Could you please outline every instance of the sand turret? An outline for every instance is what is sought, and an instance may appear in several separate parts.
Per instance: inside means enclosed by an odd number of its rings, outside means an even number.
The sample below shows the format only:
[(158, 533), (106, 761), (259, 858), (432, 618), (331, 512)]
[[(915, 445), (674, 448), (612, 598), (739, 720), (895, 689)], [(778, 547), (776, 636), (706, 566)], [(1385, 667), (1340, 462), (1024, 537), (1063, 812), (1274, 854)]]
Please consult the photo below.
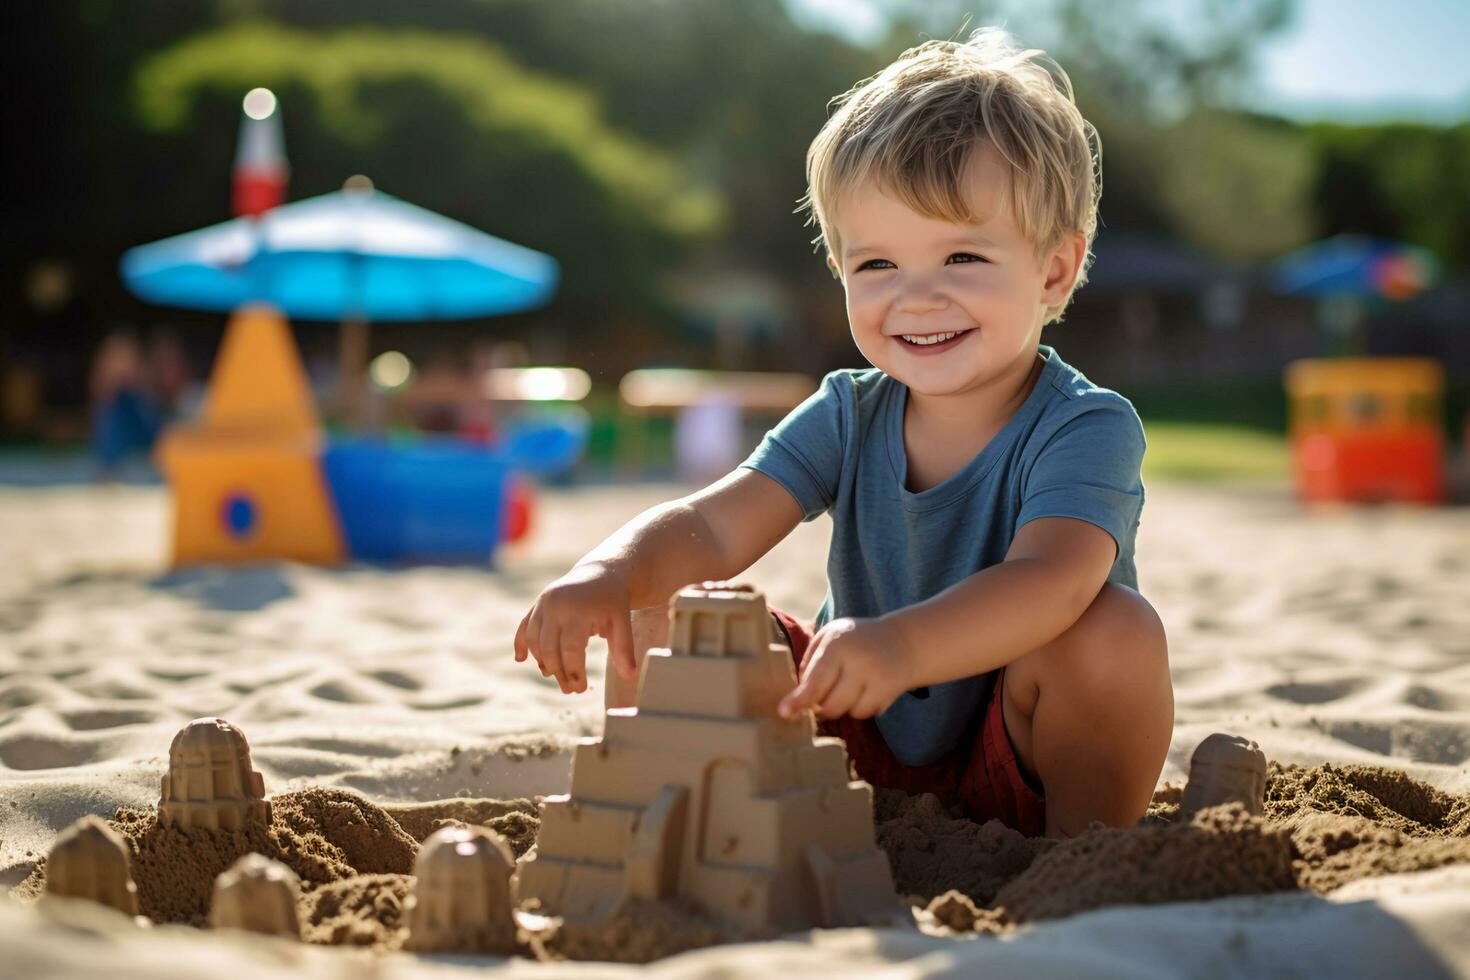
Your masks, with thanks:
[(776, 715), (776, 704), (797, 683), (789, 649), (772, 641), (771, 621), (763, 595), (745, 587), (709, 583), (680, 592), (673, 606), (669, 649), (650, 649), (642, 667), (636, 708), (608, 710), (602, 738), (582, 740), (575, 750), (570, 793), (545, 799), (536, 855), (519, 869), (519, 898), (540, 900), (541, 910), (573, 922), (596, 921), (613, 913), (627, 899), (681, 898), (734, 925), (759, 929), (853, 926), (898, 908), (888, 860), (875, 845), (870, 785), (850, 779), (844, 743), (837, 738), (816, 738), (811, 712), (789, 722)]
[(1256, 743), (1244, 738), (1223, 733), (1214, 733), (1203, 740), (1192, 755), (1188, 781), (1182, 797), (1180, 817), (1185, 820), (1201, 809), (1226, 803), (1239, 802), (1252, 814), (1261, 815), (1264, 809), (1266, 758)]
[(137, 916), (139, 912), (137, 892), (131, 873), (129, 852), (123, 838), (98, 817), (89, 815), (75, 822), (58, 837), (50, 850), (46, 866), (46, 893), (55, 896), (88, 899), (109, 906), (130, 916)]
[(183, 828), (240, 829), (250, 823), (268, 824), (270, 819), (270, 803), (264, 799), (264, 786), (261, 774), (252, 770), (248, 743), (237, 728), (220, 718), (201, 718), (190, 722), (175, 737), (170, 747), (168, 771), (163, 778), (159, 815), (159, 823)]
[(513, 921), (510, 878), (515, 868), (514, 854), (500, 834), (480, 826), (449, 826), (436, 831), (425, 840), (415, 862), (416, 884), (405, 908), (409, 932), (407, 948), (421, 952), (472, 952), (510, 954), (516, 951), (516, 927)]
[(242, 857), (216, 878), (210, 906), (209, 923), (212, 928), (231, 928), (269, 935), (287, 936), (300, 939), (301, 931), (297, 908), (300, 886), (298, 876), (286, 866), (255, 852)]

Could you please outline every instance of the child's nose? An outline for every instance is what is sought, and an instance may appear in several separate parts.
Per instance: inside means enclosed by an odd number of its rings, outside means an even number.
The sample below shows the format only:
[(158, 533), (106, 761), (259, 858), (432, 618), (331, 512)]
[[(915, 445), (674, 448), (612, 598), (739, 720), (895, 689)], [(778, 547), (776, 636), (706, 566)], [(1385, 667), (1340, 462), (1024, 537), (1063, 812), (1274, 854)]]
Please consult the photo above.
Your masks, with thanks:
[(949, 297), (935, 276), (917, 273), (905, 277), (899, 288), (899, 295), (895, 306), (901, 311), (911, 313), (922, 313), (942, 309), (949, 305)]

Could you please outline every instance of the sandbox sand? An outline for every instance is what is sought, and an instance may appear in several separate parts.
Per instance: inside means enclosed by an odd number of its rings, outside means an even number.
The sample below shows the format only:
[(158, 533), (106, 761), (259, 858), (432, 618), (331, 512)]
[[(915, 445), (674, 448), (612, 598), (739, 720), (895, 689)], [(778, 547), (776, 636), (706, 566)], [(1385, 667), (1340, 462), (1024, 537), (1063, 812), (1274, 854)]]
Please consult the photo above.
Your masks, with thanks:
[[(312, 943), (374, 947), (356, 954), (173, 926), (141, 930), (104, 911), (0, 901), (0, 929), (15, 976), (91, 972), (172, 977), (245, 968), (260, 976), (345, 971), (344, 955), (374, 956), (383, 975), (416, 975), (431, 968), (397, 950), (415, 843), (451, 819), (495, 826), (523, 854), (537, 830), (530, 796), (566, 789), (570, 741), (600, 729), (600, 690), (570, 698), (510, 657), (510, 632), (536, 589), (621, 520), (673, 490), (576, 490), (545, 494), (535, 540), (504, 555), (496, 572), (449, 568), (323, 570), (294, 566), (164, 573), (165, 499), (155, 488), (0, 490), (0, 534), (8, 560), (0, 571), (0, 884), (25, 899), (41, 881), (36, 864), (59, 830), (85, 812), (109, 816), (133, 843), (142, 911), (159, 921), (200, 922), (211, 876), (244, 847), (285, 859), (303, 879), (302, 920)], [(1463, 511), (1336, 511), (1305, 518), (1279, 490), (1212, 491), (1153, 485), (1138, 547), (1141, 584), (1169, 627), (1179, 718), (1156, 804), (1142, 826), (1057, 844), (956, 818), (940, 799), (878, 793), (877, 837), (892, 859), (899, 891), (921, 906), (921, 930), (822, 930), (687, 953), (656, 965), (669, 974), (803, 970), (929, 974), (963, 968), (1046, 975), (1456, 975), (1470, 970), (1470, 607), (1470, 516)], [(245, 730), (277, 806), (262, 840), (174, 841), (152, 822), (169, 739), (186, 720), (206, 713), (225, 716)], [(1264, 817), (1218, 808), (1178, 821), (1178, 791), (1194, 745), (1217, 729), (1254, 738), (1273, 762)], [(688, 915), (638, 908), (598, 936), (566, 937), (543, 954), (637, 959), (731, 936)], [(747, 575), (781, 606), (809, 616), (822, 597), (826, 523), (807, 524)], [(612, 966), (475, 958), (516, 972), (606, 973)]]

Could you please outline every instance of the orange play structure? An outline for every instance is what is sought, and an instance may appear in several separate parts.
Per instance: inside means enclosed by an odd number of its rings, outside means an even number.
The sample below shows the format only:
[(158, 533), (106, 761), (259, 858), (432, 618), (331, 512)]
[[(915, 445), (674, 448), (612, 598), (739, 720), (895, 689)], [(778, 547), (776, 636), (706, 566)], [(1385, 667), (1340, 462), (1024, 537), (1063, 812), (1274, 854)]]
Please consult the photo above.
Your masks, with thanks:
[(1443, 426), (1444, 369), (1438, 361), (1428, 358), (1346, 358), (1301, 360), (1288, 364), (1285, 374), (1296, 487), (1303, 501), (1399, 501), (1432, 504), (1444, 501), (1446, 439)]
[(331, 564), (344, 559), (343, 537), (320, 460), (324, 435), (305, 372), (285, 318), (272, 307), (257, 304), (244, 307), (232, 316), (213, 370), (200, 423), (193, 427), (174, 426), (160, 438), (155, 460), (170, 482), (174, 504), (173, 561), (177, 563), (282, 559)]

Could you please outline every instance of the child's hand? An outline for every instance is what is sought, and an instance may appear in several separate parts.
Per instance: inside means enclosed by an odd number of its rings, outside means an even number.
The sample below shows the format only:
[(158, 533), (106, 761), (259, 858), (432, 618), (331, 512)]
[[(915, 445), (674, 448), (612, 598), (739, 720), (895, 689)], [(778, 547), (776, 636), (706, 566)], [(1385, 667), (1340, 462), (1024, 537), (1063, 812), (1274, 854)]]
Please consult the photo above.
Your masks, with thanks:
[(865, 619), (839, 618), (828, 623), (814, 636), (801, 664), (799, 684), (778, 704), (778, 714), (790, 721), (804, 709), (813, 708), (819, 716), (829, 718), (847, 715), (857, 718), (868, 718), (880, 713), (909, 687), (910, 660), (899, 633), (881, 618)]
[(545, 588), (520, 623), (514, 641), (516, 662), (534, 657), (544, 676), (554, 676), (563, 693), (577, 693), (587, 690), (585, 663), (586, 644), (593, 634), (607, 638), (611, 664), (627, 680), (637, 676), (630, 620), (630, 588), (622, 572), (601, 561), (576, 565), (565, 575)]

